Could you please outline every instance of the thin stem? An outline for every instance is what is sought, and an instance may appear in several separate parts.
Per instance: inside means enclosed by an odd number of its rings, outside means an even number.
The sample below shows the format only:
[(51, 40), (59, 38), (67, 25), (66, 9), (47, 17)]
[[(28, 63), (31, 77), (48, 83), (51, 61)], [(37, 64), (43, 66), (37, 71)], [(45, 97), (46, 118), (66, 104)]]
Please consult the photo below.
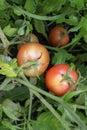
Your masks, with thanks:
[(26, 15), (30, 18), (32, 18), (40, 20), (49, 20), (50, 21), (55, 20), (62, 17), (63, 15), (64, 17), (67, 13), (67, 11), (64, 13), (59, 15), (53, 16), (42, 16), (30, 13), (31, 12), (28, 12), (17, 6), (13, 6), (15, 7), (12, 6), (12, 8), (15, 10), (19, 11), (21, 15), (22, 14)]
[[(29, 107), (28, 118), (29, 122), (31, 119), (32, 107), (33, 97), (33, 93), (30, 88), (28, 88), (30, 92), (30, 102)], [(24, 81), (28, 83), (29, 82), (25, 76), (23, 74), (23, 79), (26, 80)]]
[(53, 47), (45, 45), (46, 48), (50, 50), (57, 51), (60, 49), (58, 47), (54, 48), (56, 47)]
[(33, 97), (33, 93), (29, 88), (30, 94), (30, 101), (29, 108), (28, 117), (29, 122), (31, 119), (32, 107)]

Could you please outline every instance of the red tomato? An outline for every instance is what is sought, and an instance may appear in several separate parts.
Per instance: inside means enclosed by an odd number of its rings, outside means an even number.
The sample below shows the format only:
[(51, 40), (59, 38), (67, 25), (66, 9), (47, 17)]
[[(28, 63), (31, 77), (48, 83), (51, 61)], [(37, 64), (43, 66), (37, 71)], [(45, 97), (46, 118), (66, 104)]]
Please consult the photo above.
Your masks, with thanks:
[[(26, 41), (29, 42), (34, 42), (39, 43), (39, 39), (38, 38), (35, 34), (31, 33), (29, 33), (27, 37), (22, 36), (21, 38), (20, 36), (20, 40), (24, 42), (24, 45)], [(17, 49), (18, 47), (18, 51), (20, 49), (23, 44), (18, 44)]]
[(50, 61), (49, 53), (48, 50), (44, 47), (45, 46), (39, 43), (35, 44), (37, 43), (29, 42), (31, 43), (27, 43), (23, 45), (22, 46), (19, 50), (17, 56), (17, 61), (19, 66), (20, 66), (25, 63), (29, 61), (36, 61), (37, 59), (37, 63), (35, 67), (35, 65), (30, 66), (26, 66), (24, 69), (24, 72), (26, 76), (31, 77), (36, 77), (37, 75), (37, 71), (39, 76), (40, 75), (44, 73), (48, 66)]
[(65, 45), (68, 44), (69, 40), (69, 35), (67, 31), (64, 27), (60, 26), (58, 26), (54, 27), (50, 32), (49, 35), (49, 39), (50, 43), (54, 46), (59, 46), (60, 47)]
[[(46, 85), (49, 90), (55, 94), (59, 96), (62, 96), (69, 91), (70, 88), (73, 84), (70, 79), (68, 80), (64, 79), (64, 77), (67, 73), (68, 71), (69, 73), (70, 67), (70, 66), (66, 64), (60, 64), (56, 65), (49, 69), (46, 75)], [(78, 77), (77, 73), (74, 69), (72, 70), (71, 70), (68, 76), (70, 78), (75, 82), (77, 81)], [(76, 87), (75, 85), (72, 89), (73, 92), (76, 88)]]

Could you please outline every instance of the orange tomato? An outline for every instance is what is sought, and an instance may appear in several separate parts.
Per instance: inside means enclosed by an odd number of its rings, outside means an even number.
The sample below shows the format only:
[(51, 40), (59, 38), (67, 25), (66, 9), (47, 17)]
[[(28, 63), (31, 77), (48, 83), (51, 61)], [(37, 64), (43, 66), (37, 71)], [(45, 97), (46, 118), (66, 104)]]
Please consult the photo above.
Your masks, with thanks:
[(60, 46), (58, 47), (65, 46), (67, 44), (68, 44), (70, 37), (69, 39), (69, 35), (67, 31), (64, 27), (60, 26), (56, 26), (50, 31), (49, 36), (49, 40), (51, 45), (56, 46)]
[(74, 87), (72, 88), (71, 89), (72, 85), (74, 85), (74, 82), (75, 84), (78, 78), (78, 75), (76, 71), (73, 69), (72, 69), (67, 78), (68, 79), (65, 78), (64, 80), (64, 76), (66, 75), (70, 68), (70, 66), (66, 64), (58, 64), (56, 65), (51, 68), (50, 68), (46, 74), (46, 85), (49, 90), (55, 94), (59, 96), (62, 96), (67, 93), (70, 89), (70, 87), (72, 92), (73, 91), (76, 89), (76, 86), (72, 86)]
[(27, 66), (23, 68), (24, 72), (25, 75), (29, 77), (36, 77), (38, 72), (38, 75), (40, 75), (44, 73), (48, 66), (50, 61), (50, 58), (48, 50), (45, 48), (45, 46), (39, 43), (36, 44), (35, 42), (30, 42), (28, 43), (27, 43), (21, 46), (21, 47), (18, 52), (17, 57), (17, 61), (19, 66), (20, 66), (25, 63), (29, 61), (37, 61), (37, 64), (31, 65), (32, 66)]

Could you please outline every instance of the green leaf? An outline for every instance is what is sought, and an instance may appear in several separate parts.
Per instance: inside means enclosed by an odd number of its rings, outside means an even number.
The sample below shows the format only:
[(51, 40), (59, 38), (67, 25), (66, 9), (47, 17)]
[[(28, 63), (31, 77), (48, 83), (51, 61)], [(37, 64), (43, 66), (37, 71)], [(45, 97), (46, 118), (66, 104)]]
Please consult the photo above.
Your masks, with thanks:
[(11, 90), (3, 93), (5, 94), (3, 95), (5, 100), (7, 98), (8, 98), (12, 100), (18, 100), (22, 102), (23, 101), (28, 98), (29, 98), (29, 92), (27, 88), (23, 86), (20, 86), (20, 84), (18, 84), (19, 86), (14, 88), (14, 89)]
[(35, 8), (35, 1), (33, 0), (26, 0), (24, 7), (26, 10), (32, 13), (34, 13), (36, 9)]
[(83, 16), (77, 26), (75, 26), (71, 28), (70, 28), (69, 32), (73, 32), (77, 31), (83, 26), (84, 22), (84, 18)]
[(39, 115), (37, 120), (35, 121), (33, 121), (31, 122), (33, 129), (38, 130), (58, 130), (56, 129), (61, 130), (63, 130), (63, 128), (60, 123), (53, 115), (51, 112), (43, 112), (43, 113)]
[(7, 8), (8, 6), (7, 2), (5, 1), (7, 0), (0, 0), (0, 10), (3, 10)]
[(76, 6), (78, 10), (82, 10), (80, 9), (84, 8), (84, 0), (68, 0), (71, 2), (71, 6), (74, 7)]
[[(79, 116), (82, 120), (83, 120), (86, 125), (87, 123), (87, 117), (83, 112), (79, 111), (77, 112)], [(87, 111), (87, 106), (86, 109)]]
[(60, 0), (62, 1), (58, 0), (57, 1), (55, 0), (50, 0), (50, 3), (48, 0), (44, 0), (43, 3), (43, 13), (46, 14), (56, 11), (59, 11), (60, 10), (62, 5), (65, 3), (65, 0)]
[(15, 84), (11, 83), (10, 83), (5, 86), (0, 86), (0, 90), (7, 91), (9, 91), (13, 89), (14, 87), (15, 89)]
[(84, 17), (82, 27), (82, 28), (86, 34), (87, 32), (87, 15), (85, 16)]
[(45, 31), (45, 26), (44, 22), (40, 20), (35, 20), (34, 18), (34, 25), (37, 32), (43, 34), (43, 37), (44, 35), (47, 39), (46, 29)]
[(24, 35), (25, 33), (25, 26), (21, 26), (23, 27), (20, 27), (18, 31), (18, 35)]
[(29, 123), (31, 122), (27, 123), (27, 126), (29, 130), (34, 130), (31, 124)]
[(83, 93), (79, 95), (75, 102), (76, 104), (81, 105), (85, 104), (85, 97), (84, 93)]
[(12, 102), (10, 99), (5, 99), (7, 100), (3, 101), (2, 106), (4, 112), (10, 119), (15, 120), (19, 120), (18, 117), (20, 116), (21, 110), (21, 106), (17, 103)]
[(18, 126), (12, 124), (9, 122), (5, 120), (2, 120), (1, 124), (2, 122), (2, 125), (7, 129), (2, 129), (5, 130), (16, 130), (20, 127), (16, 127)]
[(13, 5), (12, 9), (13, 7), (14, 14), (18, 15), (16, 16), (21, 16), (22, 14), (22, 10), (21, 12), (19, 8), (15, 8)]
[(84, 40), (87, 44), (87, 34), (86, 34), (82, 37), (84, 37)]
[(87, 16), (83, 16), (85, 17), (82, 17), (80, 21), (77, 26), (76, 26), (72, 28), (70, 28), (69, 32), (74, 32), (80, 30), (80, 31), (85, 33), (83, 33), (83, 37), (84, 35), (87, 31)]
[(5, 10), (0, 11), (0, 26), (3, 28), (8, 25), (10, 21), (10, 17), (14, 15), (15, 14), (13, 14), (11, 9), (7, 10), (9, 9), (5, 9)]
[(12, 67), (8, 64), (3, 62), (0, 62), (0, 74), (5, 75), (8, 77), (16, 77), (17, 75), (14, 71)]
[(74, 15), (70, 15), (68, 19), (67, 17), (64, 22), (70, 25), (74, 25), (74, 26), (78, 24), (78, 17), (77, 17)]
[(63, 49), (58, 49), (60, 50), (56, 53), (55, 54), (52, 59), (52, 64), (60, 64), (65, 63), (69, 60), (73, 58), (74, 58), (72, 54), (68, 53), (67, 51)]
[(4, 126), (2, 126), (1, 122), (0, 125), (0, 129), (3, 130), (9, 130), (9, 128), (7, 128)]
[(17, 32), (17, 28), (15, 28), (11, 27), (10, 23), (9, 25), (5, 26), (3, 30), (6, 35), (10, 37), (13, 37)]
[(3, 82), (1, 83), (0, 88), (2, 90), (4, 88), (10, 83), (11, 79), (9, 78), (5, 78)]

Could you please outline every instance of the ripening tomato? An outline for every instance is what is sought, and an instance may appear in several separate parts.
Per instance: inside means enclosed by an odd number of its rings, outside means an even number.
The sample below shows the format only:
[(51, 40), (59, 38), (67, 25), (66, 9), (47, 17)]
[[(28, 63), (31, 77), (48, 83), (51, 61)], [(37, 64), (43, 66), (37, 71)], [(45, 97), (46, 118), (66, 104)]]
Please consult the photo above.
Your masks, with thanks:
[(28, 42), (39, 42), (39, 41), (38, 37), (34, 34), (33, 33), (29, 33), (29, 35), (28, 36), (30, 41)]
[(39, 41), (38, 37), (33, 33), (29, 33), (27, 37), (23, 37), (25, 36), (20, 37), (20, 40), (24, 42), (23, 44), (18, 44), (17, 49), (18, 47), (18, 51), (21, 47), (21, 46), (27, 42), (34, 42), (38, 43)]
[(45, 46), (39, 43), (37, 43), (37, 44), (33, 42), (28, 42), (30, 43), (27, 43), (23, 45), (22, 46), (19, 50), (17, 56), (17, 61), (19, 66), (20, 66), (25, 63), (29, 61), (37, 61), (37, 63), (33, 65), (24, 67), (24, 69), (23, 69), (26, 76), (31, 77), (36, 77), (38, 72), (38, 75), (40, 75), (44, 73), (48, 66), (50, 61), (50, 58), (48, 50), (45, 48)]
[(49, 69), (47, 73), (46, 74), (46, 85), (49, 90), (55, 94), (59, 96), (62, 96), (67, 93), (70, 89), (71, 87), (71, 91), (74, 91), (76, 88), (76, 86), (71, 86), (75, 84), (73, 83), (76, 83), (78, 79), (78, 75), (76, 71), (74, 69), (70, 70), (71, 67), (69, 65), (65, 64), (58, 64)]
[(69, 35), (67, 31), (64, 27), (60, 26), (56, 26), (50, 31), (49, 36), (50, 45), (51, 43), (53, 46), (57, 46), (61, 47), (67, 44), (68, 44), (70, 37), (69, 39)]

